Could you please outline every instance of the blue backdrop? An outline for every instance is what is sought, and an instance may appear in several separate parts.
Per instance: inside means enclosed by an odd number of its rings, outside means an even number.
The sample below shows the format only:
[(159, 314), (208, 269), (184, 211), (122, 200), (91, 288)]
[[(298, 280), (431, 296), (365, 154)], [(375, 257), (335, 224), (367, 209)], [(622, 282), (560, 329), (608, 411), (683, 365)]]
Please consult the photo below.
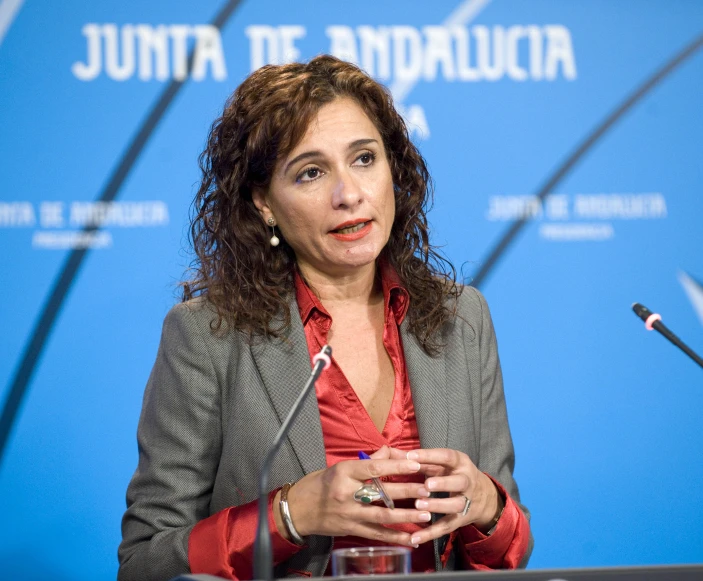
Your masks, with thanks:
[[(393, 90), (436, 181), (436, 204), (430, 215), (435, 242), (487, 295), (498, 333), (522, 496), (532, 511), (536, 546), (530, 567), (703, 562), (703, 540), (695, 525), (703, 518), (700, 412), (703, 408), (703, 374), (686, 356), (644, 329), (629, 309), (634, 300), (652, 307), (691, 347), (703, 350), (702, 166), (703, 4), (694, 0), (607, 1), (491, 0), (392, 1), (354, 4), (299, 2), (152, 1), (54, 2), (0, 0), (0, 264), (5, 299), (0, 310), (0, 401), (5, 442), (0, 472), (3, 524), (0, 530), (0, 569), (9, 579), (114, 579), (125, 488), (137, 462), (135, 432), (143, 388), (155, 356), (163, 316), (177, 299), (177, 284), (188, 264), (187, 219), (198, 176), (196, 161), (210, 124), (229, 94), (255, 66), (331, 53), (358, 62)], [(490, 254), (516, 220), (530, 219), (493, 261)]]

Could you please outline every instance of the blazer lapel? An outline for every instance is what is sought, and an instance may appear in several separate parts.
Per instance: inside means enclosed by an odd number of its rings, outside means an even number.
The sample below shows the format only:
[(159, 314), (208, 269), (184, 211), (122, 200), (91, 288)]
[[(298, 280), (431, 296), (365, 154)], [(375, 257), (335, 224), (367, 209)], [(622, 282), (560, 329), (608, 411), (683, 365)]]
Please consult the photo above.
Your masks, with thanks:
[(415, 410), (420, 440), (422, 448), (446, 448), (448, 444), (448, 414), (445, 361), (443, 355), (431, 357), (424, 351), (414, 335), (408, 332), (407, 319), (401, 325), (401, 333), (407, 369)]
[[(290, 304), (291, 310), (291, 328), (286, 338), (279, 340), (261, 340), (254, 343), (251, 350), (265, 388), (281, 423), (284, 421), (310, 375), (312, 367), (304, 331), (295, 301)], [(320, 417), (314, 387), (306, 397), (299, 415), (289, 431), (288, 440), (294, 451), (305, 474), (326, 468), (326, 459)]]

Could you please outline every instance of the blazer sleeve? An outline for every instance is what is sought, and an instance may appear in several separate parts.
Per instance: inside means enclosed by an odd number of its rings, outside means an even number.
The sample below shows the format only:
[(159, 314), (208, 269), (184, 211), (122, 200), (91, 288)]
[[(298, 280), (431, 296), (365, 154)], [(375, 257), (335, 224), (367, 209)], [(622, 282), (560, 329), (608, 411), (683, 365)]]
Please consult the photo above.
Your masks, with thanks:
[(122, 522), (123, 539), (118, 551), (120, 566), (118, 576), (119, 581), (166, 580), (189, 570), (188, 555), (188, 541), (191, 530), (197, 522), (209, 516), (209, 503), (221, 452), (221, 396), (214, 365), (202, 334), (202, 329), (191, 307), (185, 303), (174, 306), (165, 319), (157, 358), (146, 387), (138, 429), (139, 460), (137, 469), (127, 489), (127, 509)]
[[(211, 497), (222, 454), (223, 417), (221, 384), (216, 371), (224, 361), (213, 361), (213, 339), (209, 329), (210, 312), (202, 305), (184, 303), (173, 308), (166, 317), (156, 361), (146, 387), (138, 429), (139, 463), (127, 492), (127, 509), (122, 522), (123, 540), (119, 550), (120, 567), (118, 577), (120, 581), (166, 581), (181, 573), (207, 573), (230, 579), (251, 579), (253, 563), (253, 548), (258, 517), (258, 500), (223, 509), (211, 515)], [(268, 520), (272, 543), (274, 564), (284, 561), (302, 549), (287, 540), (278, 532), (273, 516), (272, 502), (277, 490), (269, 492)]]
[(480, 372), (481, 411), (480, 416), (479, 446), (480, 454), (478, 468), (489, 475), (502, 486), (501, 492), (506, 495), (506, 508), (494, 534), (487, 537), (471, 527), (474, 534), (463, 534), (466, 547), (473, 554), (469, 556), (474, 569), (481, 561), (492, 568), (513, 567), (525, 567), (533, 549), (533, 537), (529, 526), (530, 512), (520, 501), (520, 494), (513, 476), (515, 457), (509, 426), (495, 331), (486, 300), (478, 290), (472, 287), (465, 287), (465, 292), (473, 294), (471, 303), (478, 304), (480, 311), (480, 321), (478, 331), (478, 353)]

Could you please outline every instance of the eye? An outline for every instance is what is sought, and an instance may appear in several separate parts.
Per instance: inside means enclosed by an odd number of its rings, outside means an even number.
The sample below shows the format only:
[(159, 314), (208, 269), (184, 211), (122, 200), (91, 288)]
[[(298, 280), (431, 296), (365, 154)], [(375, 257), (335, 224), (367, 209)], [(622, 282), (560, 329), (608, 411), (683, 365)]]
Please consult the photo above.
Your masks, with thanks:
[(296, 182), (309, 182), (314, 180), (320, 177), (322, 171), (318, 168), (313, 166), (305, 169), (296, 176)]
[(358, 165), (364, 166), (368, 166), (372, 164), (377, 156), (372, 152), (368, 151), (363, 153), (358, 157), (356, 161), (361, 163)]

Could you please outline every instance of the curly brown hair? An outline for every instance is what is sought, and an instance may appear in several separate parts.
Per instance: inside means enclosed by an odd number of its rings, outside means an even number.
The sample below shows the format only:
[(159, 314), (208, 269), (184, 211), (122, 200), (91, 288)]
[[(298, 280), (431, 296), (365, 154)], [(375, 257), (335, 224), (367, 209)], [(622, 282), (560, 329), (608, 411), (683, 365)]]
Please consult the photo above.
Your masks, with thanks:
[(295, 147), (322, 106), (340, 97), (349, 97), (359, 104), (382, 136), (393, 179), (396, 211), (390, 237), (381, 254), (397, 272), (410, 297), (408, 315), (409, 330), (429, 354), (436, 354), (442, 346), (442, 326), (454, 316), (460, 288), (456, 283), (456, 270), (430, 245), (426, 214), (433, 200), (433, 186), (424, 159), (411, 141), (404, 121), (395, 109), (389, 92), (356, 66), (324, 54), (305, 64), (267, 65), (252, 73), (228, 99), (222, 115), (211, 126), (206, 148), (199, 157), (202, 180), (194, 202), (190, 233), (196, 255), (189, 280), (183, 284), (183, 301), (200, 295), (207, 299), (217, 312), (210, 326), (213, 331), (221, 330), (224, 324), (252, 336), (279, 337), (284, 336), (290, 324), (290, 304), (296, 260), (292, 249), (283, 238), (279, 247), (273, 248), (268, 243), (270, 235), (252, 200), (252, 188), (268, 188), (277, 161), (283, 158)]

